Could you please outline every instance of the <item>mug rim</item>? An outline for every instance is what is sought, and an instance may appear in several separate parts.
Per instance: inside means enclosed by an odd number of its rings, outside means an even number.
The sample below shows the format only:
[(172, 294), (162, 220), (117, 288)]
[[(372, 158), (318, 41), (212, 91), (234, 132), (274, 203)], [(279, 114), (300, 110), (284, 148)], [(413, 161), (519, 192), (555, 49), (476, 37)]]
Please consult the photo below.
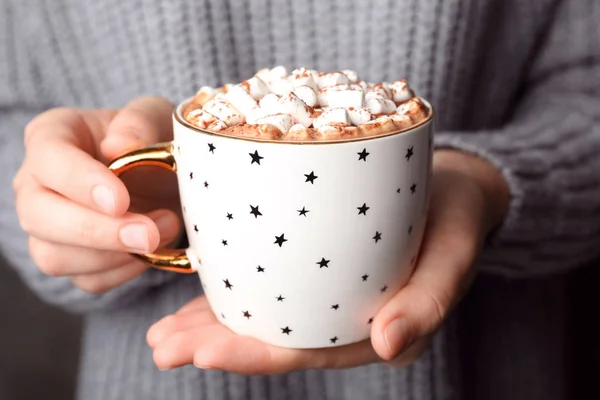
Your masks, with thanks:
[(386, 138), (411, 132), (432, 122), (434, 118), (435, 114), (433, 106), (426, 100), (420, 96), (416, 96), (426, 105), (429, 110), (429, 114), (427, 118), (417, 124), (404, 129), (387, 133), (382, 135), (362, 137), (343, 140), (312, 140), (308, 141), (296, 140), (285, 140), (265, 139), (239, 136), (210, 131), (197, 127), (189, 123), (181, 114), (183, 107), (194, 97), (191, 97), (183, 101), (174, 109), (173, 114), (174, 119), (182, 126), (206, 135), (258, 143), (290, 144), (291, 145), (331, 145), (374, 140)]

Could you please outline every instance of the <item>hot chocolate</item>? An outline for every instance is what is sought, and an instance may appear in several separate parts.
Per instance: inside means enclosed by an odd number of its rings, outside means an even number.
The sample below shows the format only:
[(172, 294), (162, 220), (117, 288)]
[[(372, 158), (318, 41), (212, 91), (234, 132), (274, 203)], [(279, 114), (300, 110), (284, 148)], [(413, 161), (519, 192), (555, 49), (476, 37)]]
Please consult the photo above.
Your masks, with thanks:
[(205, 130), (237, 136), (273, 140), (310, 141), (327, 140), (343, 140), (382, 135), (407, 129), (429, 118), (430, 110), (421, 99), (417, 97), (404, 79), (389, 83), (368, 83), (360, 79), (355, 71), (319, 72), (303, 68), (294, 69), (289, 75), (284, 67), (279, 66), (272, 69), (260, 69), (253, 77), (239, 84), (227, 84), (219, 88), (202, 87), (183, 109), (183, 116), (188, 123)]

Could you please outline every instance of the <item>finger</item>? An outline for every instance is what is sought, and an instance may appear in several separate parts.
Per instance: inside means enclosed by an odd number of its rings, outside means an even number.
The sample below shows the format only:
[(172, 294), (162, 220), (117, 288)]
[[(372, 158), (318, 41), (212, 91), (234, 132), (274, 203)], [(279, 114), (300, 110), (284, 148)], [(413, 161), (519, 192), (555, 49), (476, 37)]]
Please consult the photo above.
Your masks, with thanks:
[(112, 215), (123, 215), (128, 208), (130, 200), (125, 185), (99, 161), (93, 157), (96, 151), (94, 138), (90, 127), (86, 121), (90, 119), (77, 110), (67, 109), (55, 109), (40, 115), (29, 124), (26, 130), (26, 158), (24, 164), (26, 172), (42, 185), (84, 206)]
[(413, 343), (400, 354), (395, 358), (391, 361), (383, 362), (383, 364), (392, 367), (399, 368), (403, 368), (407, 367), (411, 365), (420, 358), (427, 349), (431, 346), (433, 335), (428, 336), (424, 337), (417, 340)]
[(253, 338), (232, 334), (224, 334), (216, 335), (212, 332), (203, 332), (195, 340), (194, 365), (200, 368), (225, 370), (230, 372), (250, 375), (261, 374), (282, 374), (300, 370), (313, 369), (330, 369), (349, 368), (369, 364), (380, 360), (368, 341), (364, 341), (345, 346), (323, 349), (304, 349), (300, 350), (268, 345)]
[(149, 347), (156, 347), (176, 333), (196, 328), (202, 326), (212, 325), (218, 322), (213, 314), (210, 310), (205, 309), (203, 310), (197, 310), (182, 315), (178, 314), (173, 314), (163, 318), (151, 326), (148, 331), (146, 337)]
[(137, 277), (147, 270), (148, 267), (144, 264), (139, 262), (132, 262), (121, 267), (102, 272), (69, 276), (74, 285), (85, 291), (94, 294), (103, 294)]
[(67, 245), (86, 247), (102, 250), (108, 250), (141, 253), (145, 253), (155, 250), (158, 246), (161, 233), (164, 239), (175, 239), (181, 229), (181, 223), (174, 212), (167, 210), (157, 210), (147, 215), (127, 213), (122, 217), (111, 217), (88, 209), (39, 186), (34, 186), (29, 190), (22, 189), (19, 193), (16, 202), (19, 219), (24, 230), (31, 235), (39, 239)]
[[(29, 252), (34, 262), (42, 272), (50, 276), (61, 276), (77, 274), (86, 274), (100, 272), (122, 267), (128, 264), (135, 262), (141, 263), (142, 262), (132, 257), (129, 253), (114, 251), (107, 251), (68, 245), (42, 240), (32, 236), (29, 236)], [(160, 247), (168, 245), (171, 241), (168, 236), (161, 234)], [(155, 218), (155, 215), (150, 215), (151, 218)]]
[(107, 131), (107, 135), (101, 146), (102, 154), (108, 159), (112, 159), (126, 152), (159, 142), (169, 141), (173, 138), (172, 127), (172, 119), (173, 105), (166, 99), (159, 97), (141, 97), (129, 103), (123, 108), (119, 112), (109, 125)]
[[(481, 228), (479, 206), (469, 194), (468, 188), (454, 187), (451, 191), (443, 190), (438, 191), (436, 199), (432, 202), (431, 216), (425, 236), (418, 264), (408, 284), (395, 295), (379, 312), (374, 321), (371, 340), (375, 350), (383, 359), (390, 360), (420, 337), (433, 333), (442, 323), (471, 280), (474, 271), (471, 267), (476, 256)], [(462, 182), (453, 182), (459, 186)], [(445, 193), (459, 193), (449, 195)]]

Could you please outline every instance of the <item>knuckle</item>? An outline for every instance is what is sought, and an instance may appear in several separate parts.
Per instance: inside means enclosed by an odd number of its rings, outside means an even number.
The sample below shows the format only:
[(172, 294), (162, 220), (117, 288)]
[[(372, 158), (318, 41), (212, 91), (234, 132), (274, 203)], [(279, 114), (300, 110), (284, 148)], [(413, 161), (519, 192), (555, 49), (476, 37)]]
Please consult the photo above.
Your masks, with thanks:
[(96, 226), (94, 222), (86, 219), (80, 223), (78, 235), (79, 241), (82, 246), (87, 247), (93, 247), (97, 242), (97, 231)]
[(26, 197), (22, 195), (17, 195), (15, 201), (15, 207), (18, 220), (20, 226), (23, 231), (31, 235), (35, 226), (35, 221), (32, 220), (31, 215), (32, 211), (31, 206), (28, 201)]
[(450, 304), (449, 296), (442, 293), (434, 293), (430, 291), (422, 291), (422, 304), (424, 308), (424, 312), (428, 315), (430, 321), (432, 321), (431, 326), (425, 328), (428, 331), (433, 331), (443, 323), (449, 312)]
[(31, 141), (40, 131), (40, 126), (42, 126), (48, 118), (59, 117), (66, 117), (64, 116), (72, 117), (76, 110), (65, 107), (56, 107), (48, 110), (38, 115), (28, 122), (24, 129), (24, 139), (26, 147)]
[(126, 108), (121, 110), (117, 118), (116, 127), (112, 127), (119, 132), (116, 133), (127, 135), (141, 136), (153, 130), (152, 122), (147, 113), (138, 109)]
[(29, 251), (34, 262), (43, 273), (50, 276), (59, 276), (63, 275), (63, 264), (56, 250), (55, 246), (50, 243), (30, 238), (29, 243)]

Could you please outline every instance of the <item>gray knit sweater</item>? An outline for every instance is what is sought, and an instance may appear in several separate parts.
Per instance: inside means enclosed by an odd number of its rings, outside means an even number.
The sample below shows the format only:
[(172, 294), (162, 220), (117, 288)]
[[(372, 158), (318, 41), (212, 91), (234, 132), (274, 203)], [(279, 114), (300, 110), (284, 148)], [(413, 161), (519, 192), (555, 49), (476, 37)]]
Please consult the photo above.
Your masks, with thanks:
[(508, 218), (490, 240), (481, 258), (481, 271), (509, 276), (533, 276), (571, 269), (599, 255), (600, 223), (600, 3), (596, 0), (308, 0), (300, 1), (284, 0), (0, 0), (0, 249), (25, 281), (44, 300), (86, 316), (79, 390), (80, 399), (134, 399), (435, 399), (460, 398), (457, 382), (452, 379), (454, 336), (447, 325), (436, 337), (433, 347), (413, 366), (403, 371), (376, 365), (340, 371), (309, 371), (280, 376), (245, 377), (218, 371), (206, 372), (190, 367), (159, 373), (144, 338), (149, 325), (202, 292), (196, 279), (151, 270), (135, 280), (104, 295), (89, 295), (72, 286), (67, 279), (46, 277), (37, 270), (27, 254), (27, 239), (16, 219), (10, 182), (23, 158), (22, 128), (37, 113), (54, 106), (117, 107), (142, 94), (159, 94), (177, 102), (192, 94), (201, 85), (217, 85), (246, 78), (259, 68), (281, 64), (289, 68), (304, 66), (321, 70), (355, 69), (365, 80), (378, 81), (407, 77), (418, 93), (431, 101), (437, 109), (437, 145), (454, 147), (479, 154), (498, 166), (509, 182), (512, 198)]

